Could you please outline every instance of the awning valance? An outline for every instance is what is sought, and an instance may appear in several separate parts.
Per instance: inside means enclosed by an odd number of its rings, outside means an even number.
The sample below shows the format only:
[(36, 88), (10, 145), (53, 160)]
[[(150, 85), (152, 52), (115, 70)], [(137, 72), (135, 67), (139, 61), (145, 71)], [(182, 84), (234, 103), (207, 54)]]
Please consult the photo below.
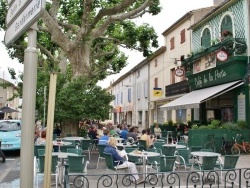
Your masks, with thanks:
[(209, 100), (218, 96), (237, 87), (241, 85), (243, 85), (243, 81), (239, 80), (241, 81), (236, 81), (211, 87), (193, 91), (184, 95), (181, 97), (162, 106), (161, 107), (162, 110), (183, 109), (196, 108), (199, 108), (199, 104), (205, 101)]

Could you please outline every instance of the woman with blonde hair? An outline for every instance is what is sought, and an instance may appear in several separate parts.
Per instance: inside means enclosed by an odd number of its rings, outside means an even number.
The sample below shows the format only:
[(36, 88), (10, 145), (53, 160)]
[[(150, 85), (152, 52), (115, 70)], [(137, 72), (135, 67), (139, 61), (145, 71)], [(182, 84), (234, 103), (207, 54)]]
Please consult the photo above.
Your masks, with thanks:
[(139, 179), (139, 178), (135, 163), (127, 161), (121, 156), (117, 150), (116, 145), (117, 145), (117, 141), (114, 137), (110, 137), (108, 141), (108, 144), (104, 150), (105, 153), (108, 153), (112, 155), (113, 159), (113, 164), (118, 167), (128, 167), (133, 175), (136, 181), (136, 184), (138, 184), (142, 182), (142, 179)]

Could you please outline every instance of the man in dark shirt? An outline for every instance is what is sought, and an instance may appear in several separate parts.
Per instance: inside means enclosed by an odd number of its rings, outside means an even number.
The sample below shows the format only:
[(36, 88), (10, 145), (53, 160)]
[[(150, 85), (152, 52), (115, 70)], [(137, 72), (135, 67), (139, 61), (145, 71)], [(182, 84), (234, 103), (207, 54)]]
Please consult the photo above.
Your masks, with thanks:
[(127, 139), (131, 138), (129, 137), (133, 138), (135, 144), (136, 143), (138, 142), (137, 134), (133, 131), (135, 131), (135, 127), (131, 127), (129, 130), (129, 132), (127, 134)]

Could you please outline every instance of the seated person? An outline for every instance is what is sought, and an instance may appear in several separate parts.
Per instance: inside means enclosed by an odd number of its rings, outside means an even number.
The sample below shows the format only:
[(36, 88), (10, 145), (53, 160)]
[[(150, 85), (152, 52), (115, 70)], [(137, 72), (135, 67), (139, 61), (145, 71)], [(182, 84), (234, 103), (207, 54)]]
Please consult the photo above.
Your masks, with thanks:
[(89, 136), (92, 140), (93, 144), (95, 144), (95, 146), (98, 142), (99, 136), (97, 133), (97, 130), (96, 125), (92, 125), (90, 129), (89, 130), (88, 134)]
[(103, 145), (107, 145), (107, 143), (110, 137), (109, 136), (109, 129), (108, 131), (107, 129), (103, 131), (103, 133), (104, 135), (99, 138), (99, 140), (98, 144)]
[(155, 124), (154, 131), (154, 133), (157, 138), (157, 139), (161, 138), (161, 131), (162, 133), (161, 129), (160, 129), (158, 124)]
[(41, 133), (40, 137), (37, 138), (35, 142), (35, 145), (45, 145), (46, 143), (46, 130), (43, 130)]
[(117, 137), (115, 136), (119, 136), (115, 130), (115, 126), (112, 125), (110, 128), (110, 136)]
[(140, 179), (139, 178), (137, 170), (135, 163), (127, 161), (121, 156), (120, 155), (117, 149), (116, 150), (117, 141), (114, 137), (110, 137), (109, 141), (108, 139), (108, 144), (104, 150), (105, 153), (110, 153), (112, 155), (113, 159), (113, 164), (116, 166), (123, 167), (127, 167), (129, 168), (131, 173), (135, 179), (137, 184), (141, 183), (143, 181)]
[(125, 130), (123, 126), (121, 129), (120, 137), (124, 139), (125, 141), (127, 139), (127, 135), (128, 131), (126, 129)]
[(133, 138), (135, 144), (136, 143), (138, 142), (137, 134), (133, 131), (135, 131), (135, 127), (131, 127), (128, 132), (127, 135), (127, 139), (129, 139), (129, 137)]
[(140, 140), (145, 140), (147, 145), (147, 148), (153, 147), (153, 139), (151, 139), (151, 135), (149, 135), (147, 134), (147, 130), (142, 130), (142, 134), (140, 138)]

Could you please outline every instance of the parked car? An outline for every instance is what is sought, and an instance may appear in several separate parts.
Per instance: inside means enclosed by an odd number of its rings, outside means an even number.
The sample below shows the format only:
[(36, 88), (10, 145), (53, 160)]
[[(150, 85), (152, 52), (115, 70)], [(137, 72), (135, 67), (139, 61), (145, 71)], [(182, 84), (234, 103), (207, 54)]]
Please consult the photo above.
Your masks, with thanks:
[(21, 121), (19, 120), (0, 120), (0, 131), (1, 149), (4, 150), (19, 150), (21, 146)]

